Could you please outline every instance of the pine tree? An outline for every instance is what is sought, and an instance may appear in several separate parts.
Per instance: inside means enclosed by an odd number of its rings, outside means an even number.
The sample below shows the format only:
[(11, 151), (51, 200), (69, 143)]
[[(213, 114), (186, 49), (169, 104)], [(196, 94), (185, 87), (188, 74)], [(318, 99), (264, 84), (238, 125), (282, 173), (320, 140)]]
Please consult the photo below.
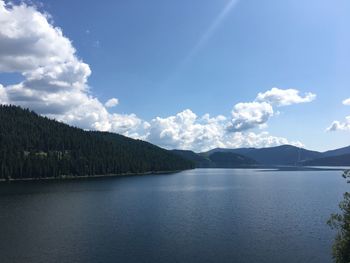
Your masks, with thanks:
[(182, 158), (168, 151), (146, 142), (129, 138), (121, 135), (106, 132), (88, 131), (69, 126), (57, 121), (42, 117), (31, 111), (21, 109), (20, 107), (0, 105), (0, 179), (40, 178), (47, 177), (78, 176), (130, 173), (139, 173), (155, 171), (168, 171), (189, 169), (194, 167), (193, 163)]
[[(329, 219), (328, 223), (333, 229), (337, 229), (337, 234), (333, 246), (333, 258), (336, 263), (350, 263), (350, 193), (346, 192), (343, 196), (344, 197), (343, 201), (339, 205), (341, 213), (336, 214), (332, 214), (330, 219)], [(350, 169), (349, 171), (344, 172), (343, 176), (347, 181), (347, 183), (350, 183)]]

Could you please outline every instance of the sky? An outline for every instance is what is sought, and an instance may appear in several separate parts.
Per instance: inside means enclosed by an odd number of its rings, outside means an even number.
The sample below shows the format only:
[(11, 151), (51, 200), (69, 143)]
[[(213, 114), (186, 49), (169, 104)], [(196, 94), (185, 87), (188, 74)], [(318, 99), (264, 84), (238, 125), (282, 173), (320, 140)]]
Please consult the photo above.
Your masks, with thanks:
[(222, 0), (210, 1), (196, 0), (104, 1), (100, 3), (79, 0), (13, 1), (0, 1), (0, 103), (17, 105), (32, 109), (38, 113), (84, 129), (115, 132), (134, 138), (142, 139), (168, 149), (187, 149), (199, 152), (214, 148), (263, 147), (290, 144), (321, 151), (350, 145), (350, 34), (348, 28), (350, 21), (350, 2), (346, 0), (264, 0)]

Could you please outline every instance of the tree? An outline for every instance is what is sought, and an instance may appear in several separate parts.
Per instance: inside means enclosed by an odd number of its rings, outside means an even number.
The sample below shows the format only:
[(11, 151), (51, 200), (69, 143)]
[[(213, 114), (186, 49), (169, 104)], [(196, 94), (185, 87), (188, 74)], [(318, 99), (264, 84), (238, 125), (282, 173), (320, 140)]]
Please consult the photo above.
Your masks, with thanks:
[(166, 150), (141, 140), (136, 140), (117, 134), (105, 132), (87, 131), (80, 129), (40, 116), (33, 112), (14, 106), (0, 105), (0, 179), (14, 179), (77, 176), (104, 175), (131, 173), (140, 173), (160, 171), (171, 171), (189, 169), (194, 167), (193, 163)]
[[(336, 263), (350, 263), (350, 193), (346, 192), (344, 195), (344, 199), (340, 202), (339, 206), (341, 213), (336, 214), (332, 214), (330, 218), (327, 223), (329, 224), (331, 228), (338, 230), (333, 246), (333, 258)], [(347, 181), (347, 183), (350, 183), (350, 169), (344, 172), (343, 176)]]

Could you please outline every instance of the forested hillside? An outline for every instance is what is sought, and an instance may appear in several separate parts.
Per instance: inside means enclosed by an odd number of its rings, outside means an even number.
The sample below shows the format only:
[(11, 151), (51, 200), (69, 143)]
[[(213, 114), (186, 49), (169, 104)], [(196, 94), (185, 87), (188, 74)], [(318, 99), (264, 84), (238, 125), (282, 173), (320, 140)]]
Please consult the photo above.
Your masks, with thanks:
[(216, 148), (204, 153), (200, 153), (201, 156), (206, 157), (210, 156), (215, 153), (234, 153), (239, 154), (257, 161), (261, 165), (269, 166), (274, 165), (288, 165), (295, 166), (293, 165), (318, 166), (346, 166), (350, 165), (350, 146), (345, 147), (329, 151), (323, 152), (312, 151), (302, 148), (289, 145), (281, 145), (281, 146), (262, 148), (238, 148), (234, 149)]
[(327, 157), (338, 156), (348, 154), (350, 154), (350, 146), (346, 146), (348, 147), (343, 147), (338, 149), (327, 151), (323, 153), (322, 152), (322, 157)]
[(239, 154), (228, 152), (215, 152), (210, 155), (209, 158), (214, 165), (214, 167), (221, 168), (243, 167), (253, 167), (259, 164), (258, 163), (258, 162), (248, 157)]
[(192, 151), (188, 150), (172, 150), (173, 153), (182, 157), (195, 163), (195, 167), (198, 168), (211, 168), (214, 166), (212, 162), (209, 158), (202, 156)]
[(173, 150), (174, 153), (195, 163), (196, 168), (241, 168), (256, 167), (259, 163), (248, 157), (238, 154), (230, 152), (216, 152), (205, 154), (198, 154), (191, 151), (183, 150)]
[(101, 132), (86, 131), (40, 116), (33, 112), (14, 106), (0, 106), (0, 178), (32, 178), (113, 174), (138, 173), (157, 171), (168, 171), (188, 169), (193, 168), (193, 163), (168, 151), (146, 142), (132, 139), (116, 134)]
[(350, 154), (342, 154), (344, 155), (333, 156), (316, 159), (308, 161), (302, 163), (302, 165), (307, 166), (350, 166)]
[(217, 148), (205, 153), (202, 153), (202, 155), (208, 155), (212, 154), (216, 152), (229, 152), (243, 155), (254, 160), (263, 165), (295, 165), (303, 161), (311, 160), (317, 158), (321, 158), (323, 153), (308, 150), (290, 145), (282, 145), (280, 146), (264, 148), (245, 148), (229, 149), (225, 149)]

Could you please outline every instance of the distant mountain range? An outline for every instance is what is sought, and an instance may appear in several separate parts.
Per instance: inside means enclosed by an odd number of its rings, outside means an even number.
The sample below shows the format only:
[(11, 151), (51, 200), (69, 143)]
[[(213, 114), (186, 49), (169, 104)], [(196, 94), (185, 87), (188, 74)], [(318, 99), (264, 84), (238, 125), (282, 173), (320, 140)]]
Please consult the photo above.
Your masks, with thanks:
[(322, 157), (322, 153), (308, 150), (289, 145), (283, 145), (281, 146), (265, 148), (249, 148), (227, 149), (223, 149), (219, 148), (215, 149), (203, 154), (211, 154), (217, 152), (229, 152), (239, 154), (246, 156), (255, 160), (260, 164), (267, 165), (294, 165), (303, 161), (310, 160)]
[(289, 145), (265, 148), (249, 148), (227, 149), (217, 148), (207, 152), (197, 153), (192, 151), (176, 150), (169, 151), (140, 140), (136, 140), (120, 135), (106, 132), (86, 131), (40, 116), (33, 112), (14, 106), (0, 106), (0, 179), (19, 179), (54, 178), (105, 175), (130, 174), (184, 170), (194, 168), (237, 168), (283, 166), (350, 166), (350, 146), (334, 150), (323, 152), (312, 151)]
[(306, 166), (350, 166), (350, 154), (344, 154), (342, 155), (341, 155), (326, 157), (316, 159), (303, 162), (303, 165)]
[(202, 154), (198, 154), (192, 151), (180, 150), (173, 150), (172, 152), (182, 157), (195, 163), (196, 168), (223, 168), (244, 167), (248, 167), (257, 166), (258, 162), (251, 158), (243, 155), (230, 152), (214, 152), (208, 155), (204, 153)]
[(173, 152), (184, 158), (195, 162), (197, 168), (214, 167), (228, 168), (254, 166), (292, 166), (296, 165), (301, 166), (350, 166), (350, 146), (330, 151), (322, 152), (313, 151), (290, 145), (282, 145), (282, 146), (263, 148), (240, 148), (234, 149), (216, 148), (206, 152), (196, 153), (189, 151), (174, 150)]
[(323, 153), (322, 154), (323, 157), (329, 157), (342, 155), (349, 154), (350, 152), (350, 146), (346, 147), (345, 147), (334, 150), (327, 151)]

